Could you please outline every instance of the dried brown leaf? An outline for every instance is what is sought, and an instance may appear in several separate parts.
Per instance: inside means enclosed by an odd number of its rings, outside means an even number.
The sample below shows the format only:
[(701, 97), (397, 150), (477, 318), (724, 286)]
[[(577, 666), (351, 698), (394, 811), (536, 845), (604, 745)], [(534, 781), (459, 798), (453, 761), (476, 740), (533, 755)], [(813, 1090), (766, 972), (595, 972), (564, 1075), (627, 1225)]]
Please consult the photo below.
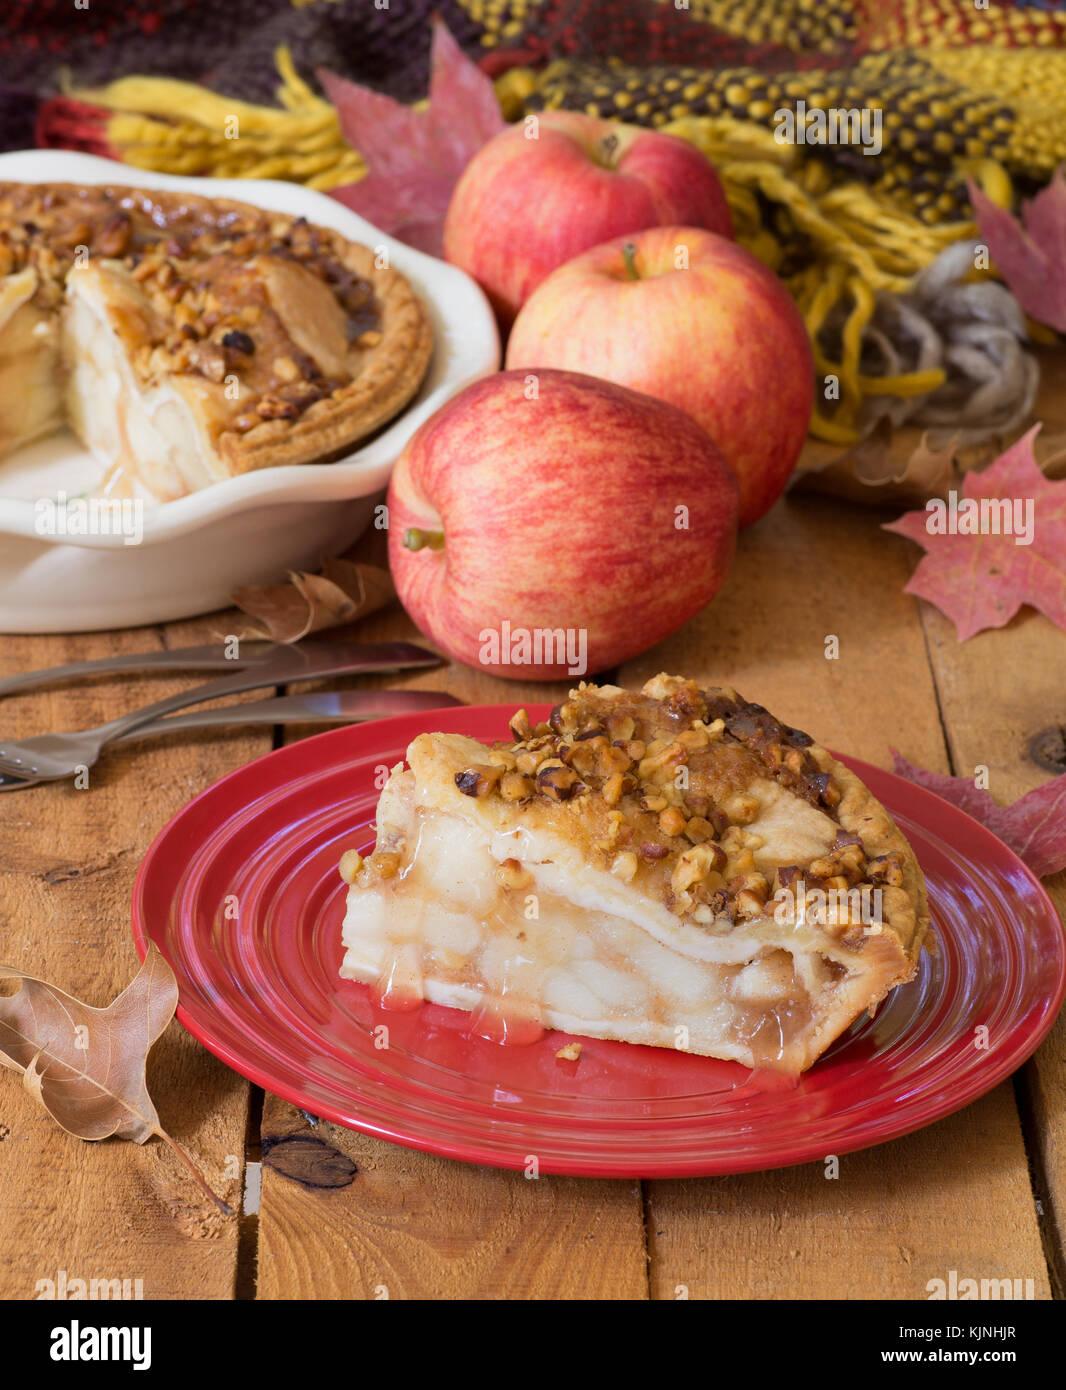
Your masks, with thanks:
[[(940, 449), (931, 446), (928, 433), (923, 433), (918, 445), (913, 449), (901, 470), (875, 481), (881, 483), (891, 483), (910, 490), (910, 495), (916, 500), (925, 500), (933, 496), (944, 496), (959, 483), (960, 473), (956, 463), (956, 452), (960, 436), (955, 435)], [(861, 481), (871, 481), (862, 476)]]
[(45, 981), (0, 964), (0, 979), (18, 984), (17, 992), (0, 996), (0, 1064), (22, 1073), (24, 1087), (65, 1131), (90, 1142), (117, 1136), (141, 1145), (156, 1134), (172, 1146), (205, 1192), (229, 1215), (229, 1208), (211, 1192), (183, 1149), (164, 1131), (146, 1085), (147, 1054), (172, 1019), (179, 996), (174, 972), (153, 944), (132, 983), (105, 1009), (94, 1008)]
[(941, 448), (932, 447), (928, 433), (923, 433), (914, 445), (914, 430), (895, 431), (886, 416), (862, 440), (840, 453), (830, 453), (824, 458), (808, 449), (808, 465), (797, 477), (797, 486), (874, 505), (923, 502), (933, 496), (942, 496), (958, 484), (962, 473), (956, 461), (957, 436)]
[(286, 583), (264, 586), (247, 586), (236, 589), (231, 596), (232, 603), (258, 622), (240, 635), (245, 640), (265, 639), (277, 642), (294, 643), (315, 632), (353, 622), (393, 602), (396, 596), (390, 575), (382, 568), (341, 559), (328, 559), (320, 574), (291, 571)]

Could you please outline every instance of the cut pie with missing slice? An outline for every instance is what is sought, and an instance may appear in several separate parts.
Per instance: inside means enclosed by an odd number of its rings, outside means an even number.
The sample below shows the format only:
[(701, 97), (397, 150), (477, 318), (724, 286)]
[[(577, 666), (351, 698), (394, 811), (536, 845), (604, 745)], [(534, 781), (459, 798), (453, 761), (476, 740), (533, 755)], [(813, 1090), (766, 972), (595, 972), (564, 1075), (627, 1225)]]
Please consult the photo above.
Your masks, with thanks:
[(525, 1040), (547, 1027), (585, 1036), (670, 1047), (796, 1073), (808, 1067), (865, 1010), (871, 1010), (897, 985), (912, 978), (929, 921), (923, 875), (903, 834), (861, 781), (804, 734), (726, 688), (701, 690), (694, 682), (660, 674), (637, 695), (612, 686), (582, 685), (536, 729), (521, 710), (511, 723), (516, 742), (489, 747), (461, 734), (422, 734), (381, 792), (374, 853), (364, 860), (351, 851), (341, 863), (349, 888), (341, 975), (371, 984), (386, 1007), (407, 1007), (424, 999), (478, 1013), (477, 1032)]
[(106, 489), (164, 501), (255, 468), (331, 460), (386, 423), (415, 396), (429, 364), (433, 338), (427, 312), (405, 277), (381, 262), (379, 255), (330, 229), (226, 199), (118, 187), (0, 183), (0, 457), (66, 423), (113, 472)]

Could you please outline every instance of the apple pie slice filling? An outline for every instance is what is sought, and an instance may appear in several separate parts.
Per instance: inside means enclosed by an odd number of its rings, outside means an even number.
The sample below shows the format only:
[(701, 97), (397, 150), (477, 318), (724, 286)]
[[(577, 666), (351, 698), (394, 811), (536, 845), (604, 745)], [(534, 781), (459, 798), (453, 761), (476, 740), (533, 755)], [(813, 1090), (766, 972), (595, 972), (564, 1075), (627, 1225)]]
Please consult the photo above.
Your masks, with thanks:
[(536, 731), (517, 719), (515, 744), (491, 749), (459, 735), (422, 735), (408, 749), (409, 769), (395, 768), (378, 804), (376, 849), (368, 859), (346, 858), (350, 891), (342, 975), (369, 983), (385, 1007), (410, 1007), (424, 999), (473, 1012), (474, 1031), (504, 1041), (530, 1041), (546, 1029), (680, 1049), (798, 1073), (851, 1022), (911, 973), (925, 923), (924, 902), (909, 847), (864, 786), (801, 736), (728, 692), (700, 692), (690, 683), (660, 676), (637, 697), (611, 687), (582, 687)]

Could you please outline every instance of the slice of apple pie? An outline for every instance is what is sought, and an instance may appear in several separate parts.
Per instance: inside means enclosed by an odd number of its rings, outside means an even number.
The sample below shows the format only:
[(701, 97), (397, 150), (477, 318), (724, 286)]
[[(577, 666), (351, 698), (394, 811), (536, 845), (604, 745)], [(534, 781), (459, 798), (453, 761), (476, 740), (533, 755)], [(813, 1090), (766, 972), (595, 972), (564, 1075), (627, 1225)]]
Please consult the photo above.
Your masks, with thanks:
[(57, 184), (0, 184), (0, 456), (67, 423), (112, 472), (109, 489), (164, 501), (251, 469), (332, 459), (384, 424), (413, 398), (427, 370), (433, 339), (427, 312), (405, 277), (335, 231), (234, 201), (167, 191)]
[(365, 861), (351, 850), (341, 864), (349, 888), (341, 975), (373, 985), (383, 1005), (402, 1008), (425, 999), (478, 1013), (477, 1031), (504, 1038), (533, 1038), (545, 1027), (593, 1037), (669, 1047), (794, 1072), (804, 1070), (862, 1013), (911, 976), (929, 923), (923, 877), (905, 837), (860, 780), (808, 737), (726, 688), (704, 690), (689, 680), (660, 674), (635, 695), (616, 687), (582, 684), (535, 729), (521, 710), (510, 723), (516, 742), (488, 747), (466, 736), (438, 733), (416, 737), (384, 788), (378, 805), (376, 848)]

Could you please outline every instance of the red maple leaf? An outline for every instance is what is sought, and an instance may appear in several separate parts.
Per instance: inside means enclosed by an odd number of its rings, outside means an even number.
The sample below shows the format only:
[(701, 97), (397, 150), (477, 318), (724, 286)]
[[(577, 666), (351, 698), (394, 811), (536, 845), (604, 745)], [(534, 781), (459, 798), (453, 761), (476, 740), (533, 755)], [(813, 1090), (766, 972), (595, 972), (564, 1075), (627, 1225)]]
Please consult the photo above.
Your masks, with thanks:
[(924, 510), (911, 511), (884, 527), (918, 542), (926, 551), (904, 591), (926, 598), (955, 622), (960, 642), (985, 629), (1003, 627), (1025, 603), (1037, 608), (1058, 626), (1066, 629), (1066, 480), (1054, 483), (1045, 476), (1034, 459), (1033, 446), (1038, 424), (984, 471), (967, 473), (960, 496), (953, 489), (945, 499), (930, 498)]
[(975, 786), (971, 779), (934, 773), (911, 764), (893, 748), (894, 769), (897, 774), (930, 790), (961, 809), (988, 828), (1021, 858), (1036, 876), (1048, 876), (1066, 868), (1066, 773), (1058, 776), (1027, 793), (1007, 808), (999, 806), (987, 791)]
[(1037, 321), (1066, 333), (1066, 164), (1056, 170), (1047, 186), (1022, 206), (1023, 224), (984, 195), (972, 180), (967, 181), (981, 239), (986, 243), (998, 269), (1023, 310)]
[(327, 95), (337, 109), (344, 136), (366, 159), (370, 172), (361, 180), (329, 190), (331, 195), (377, 226), (416, 248), (440, 256), (444, 217), (456, 182), (475, 152), (506, 125), (491, 80), (465, 56), (442, 20), (434, 19), (428, 108), (422, 112), (323, 69), (317, 73)]

